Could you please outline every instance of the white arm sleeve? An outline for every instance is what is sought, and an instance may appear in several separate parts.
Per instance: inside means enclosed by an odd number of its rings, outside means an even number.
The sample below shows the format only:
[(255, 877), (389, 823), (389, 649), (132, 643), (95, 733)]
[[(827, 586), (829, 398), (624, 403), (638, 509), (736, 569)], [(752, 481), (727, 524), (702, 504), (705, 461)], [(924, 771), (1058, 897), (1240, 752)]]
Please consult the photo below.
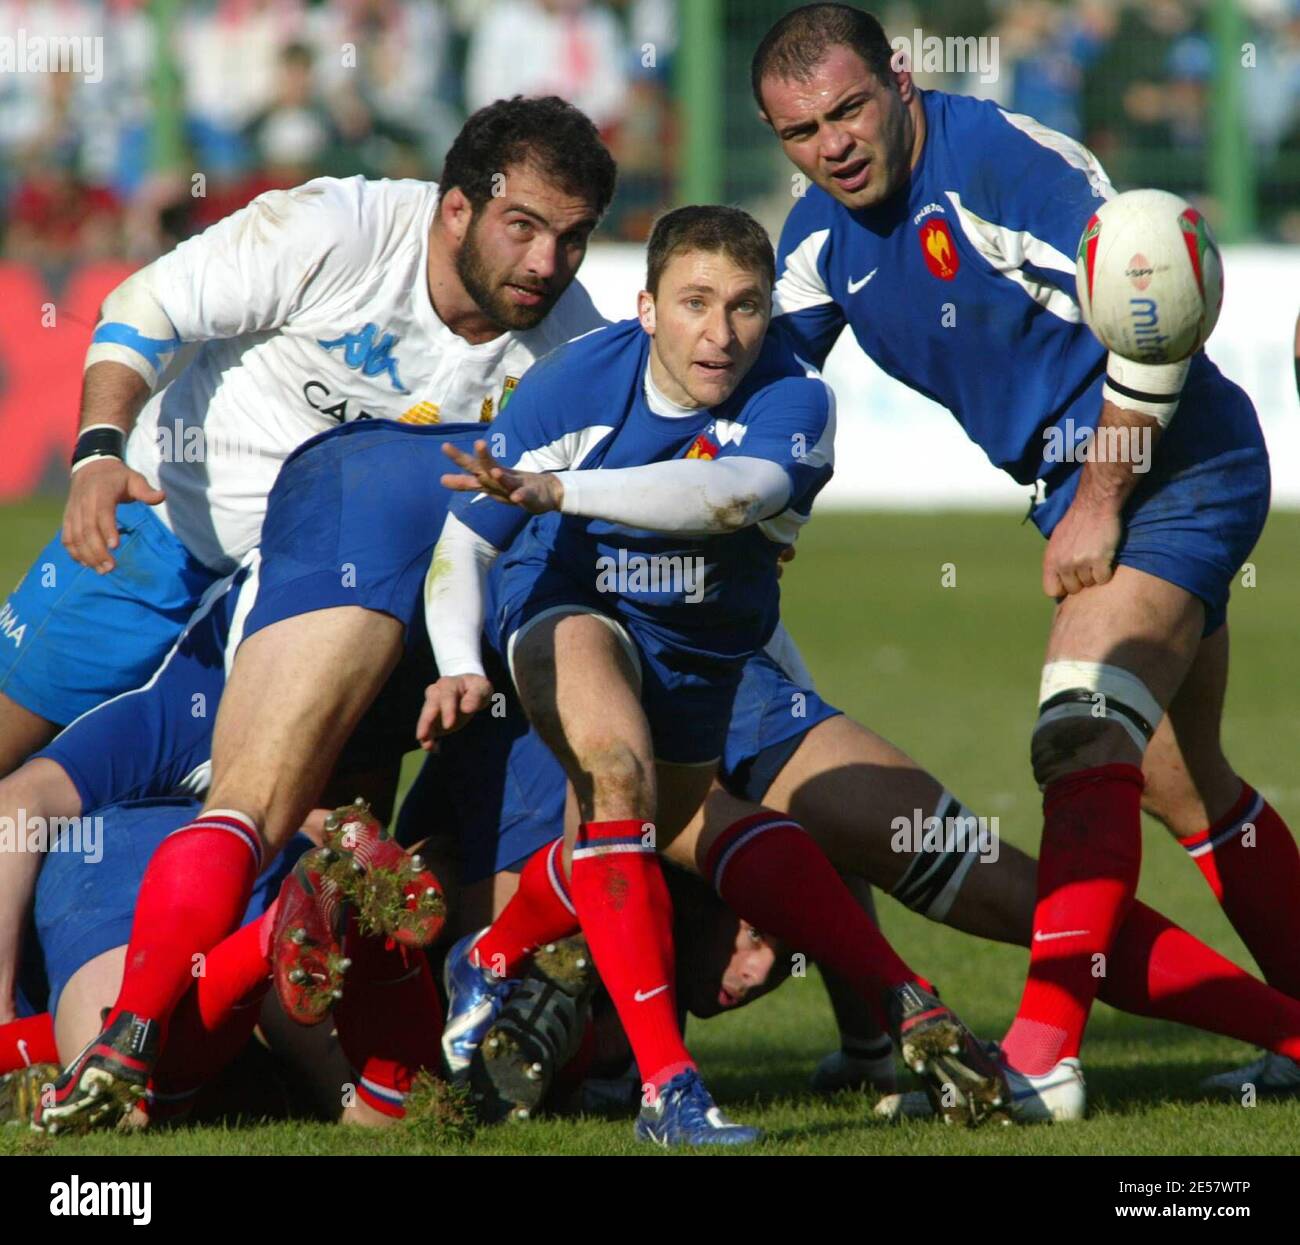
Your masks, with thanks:
[(450, 513), (434, 551), (424, 590), (426, 626), (440, 676), (467, 674), (484, 675), (481, 648), (485, 586), (488, 570), (500, 551)]
[(736, 531), (782, 511), (790, 500), (791, 484), (784, 468), (769, 460), (736, 455), (718, 460), (678, 459), (630, 468), (563, 471), (556, 473), (564, 486), (562, 513), (604, 520), (628, 527), (669, 533), (712, 534)]

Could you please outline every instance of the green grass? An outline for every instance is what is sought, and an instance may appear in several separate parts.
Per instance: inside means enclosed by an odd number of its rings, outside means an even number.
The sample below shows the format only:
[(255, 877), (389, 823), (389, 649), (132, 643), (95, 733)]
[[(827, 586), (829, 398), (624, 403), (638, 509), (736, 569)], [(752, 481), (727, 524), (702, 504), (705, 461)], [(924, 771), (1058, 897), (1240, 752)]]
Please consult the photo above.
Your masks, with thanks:
[[(913, 753), (978, 812), (999, 815), (1004, 836), (1032, 851), (1038, 835), (1037, 795), (1028, 771), (1027, 746), (1050, 607), (1037, 588), (1041, 540), (1013, 516), (980, 514), (910, 515), (823, 514), (808, 530), (784, 579), (786, 620), (830, 698)], [(1262, 1154), (1300, 1151), (1300, 1102), (1243, 1107), (1198, 1099), (1198, 1079), (1252, 1055), (1238, 1043), (1131, 1017), (1097, 1006), (1084, 1052), (1093, 1114), (1080, 1126), (959, 1132), (931, 1124), (877, 1125), (851, 1094), (821, 1101), (805, 1091), (807, 1073), (836, 1040), (829, 1009), (815, 979), (793, 981), (751, 1007), (707, 1023), (693, 1022), (689, 1037), (716, 1095), (735, 1117), (767, 1128), (766, 1152), (869, 1154)], [(1254, 558), (1257, 586), (1233, 592), (1233, 673), (1224, 738), (1229, 755), (1293, 825), (1300, 825), (1300, 787), (1294, 754), (1300, 734), (1300, 654), (1294, 642), (1300, 599), (1300, 515), (1277, 514)], [(470, 1143), (447, 1143), (402, 1129), (380, 1134), (307, 1123), (188, 1129), (154, 1136), (37, 1140), (0, 1134), (0, 1148), (46, 1149), (56, 1154), (213, 1153), (298, 1154), (450, 1152), (638, 1154), (627, 1122), (539, 1121), (479, 1131)], [(1026, 953), (953, 933), (884, 901), (881, 920), (906, 957), (942, 984), (946, 996), (978, 1031), (999, 1036), (1013, 1012), (1023, 980)], [(1194, 867), (1156, 825), (1147, 826), (1141, 896), (1237, 961), (1251, 963)], [(58, 506), (39, 504), (0, 512), (0, 582), (15, 580), (57, 522)], [(956, 587), (940, 586), (944, 563), (956, 565)]]

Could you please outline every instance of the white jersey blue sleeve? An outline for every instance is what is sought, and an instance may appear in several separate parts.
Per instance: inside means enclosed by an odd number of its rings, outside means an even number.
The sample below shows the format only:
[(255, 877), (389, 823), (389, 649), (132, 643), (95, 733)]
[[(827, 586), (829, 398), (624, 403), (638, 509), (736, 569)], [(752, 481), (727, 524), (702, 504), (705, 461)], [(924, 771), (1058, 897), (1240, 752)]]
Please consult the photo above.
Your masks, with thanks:
[(373, 418), (417, 424), (490, 421), (506, 404), (530, 364), (556, 346), (605, 323), (578, 282), (573, 283), (539, 325), (471, 345), (441, 321), (428, 295), (429, 236), (437, 205), (437, 185), (413, 181), (317, 178), (295, 189), (268, 192), (134, 275), (110, 295), (87, 357), (87, 366), (108, 359), (128, 364), (156, 386), (126, 446), (127, 463), (168, 494), (156, 515), (202, 563), (223, 574), (257, 542), (268, 493), (285, 458), (305, 440), (340, 424)]

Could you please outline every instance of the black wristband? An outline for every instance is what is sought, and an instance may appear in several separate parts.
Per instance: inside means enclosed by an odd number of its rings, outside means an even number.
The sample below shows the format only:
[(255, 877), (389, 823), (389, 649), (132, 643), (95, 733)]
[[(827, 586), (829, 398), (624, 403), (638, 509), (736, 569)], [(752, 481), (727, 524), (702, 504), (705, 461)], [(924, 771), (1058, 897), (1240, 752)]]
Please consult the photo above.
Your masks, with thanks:
[(112, 457), (123, 459), (126, 439), (123, 430), (114, 427), (98, 426), (86, 430), (79, 435), (71, 459), (71, 465), (75, 466), (85, 459), (96, 457)]

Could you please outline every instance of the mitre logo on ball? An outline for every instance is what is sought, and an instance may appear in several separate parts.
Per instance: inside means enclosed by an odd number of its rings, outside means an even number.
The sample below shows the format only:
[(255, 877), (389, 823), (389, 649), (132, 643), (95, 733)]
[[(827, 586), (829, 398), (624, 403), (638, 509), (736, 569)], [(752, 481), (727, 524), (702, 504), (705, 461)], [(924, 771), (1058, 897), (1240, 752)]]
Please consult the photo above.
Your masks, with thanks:
[(1082, 317), (1103, 345), (1123, 358), (1157, 365), (1187, 359), (1203, 346), (1217, 322), (1223, 294), (1222, 260), (1203, 215), (1178, 196), (1159, 190), (1135, 190), (1120, 195), (1103, 204), (1090, 219), (1081, 237), (1076, 258), (1076, 283)]

